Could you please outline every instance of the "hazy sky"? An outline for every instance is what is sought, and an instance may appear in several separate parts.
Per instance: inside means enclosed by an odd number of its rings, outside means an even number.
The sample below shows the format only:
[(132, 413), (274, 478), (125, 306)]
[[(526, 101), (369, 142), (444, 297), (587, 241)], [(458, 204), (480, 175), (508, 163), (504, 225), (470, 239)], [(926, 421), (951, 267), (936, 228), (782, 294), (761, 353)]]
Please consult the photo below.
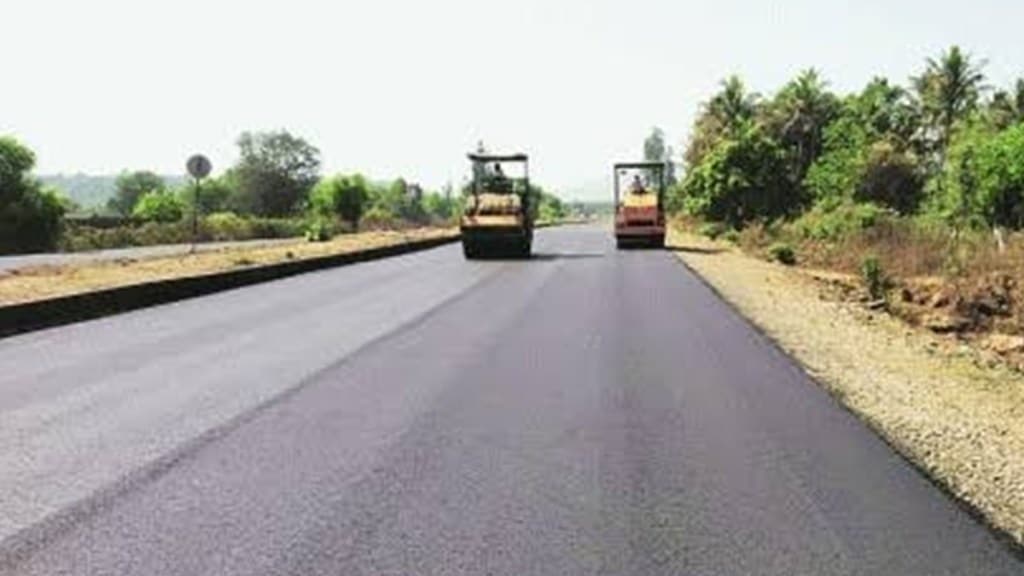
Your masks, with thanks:
[(649, 128), (661, 125), (676, 148), (681, 148), (695, 112), (724, 76), (738, 72), (756, 91), (771, 92), (802, 68), (818, 66), (837, 90), (856, 89), (879, 73), (903, 82), (930, 56), (954, 43), (987, 60), (990, 84), (1004, 84), (1024, 73), (1024, 3), (1004, 0), (715, 1), (487, 0), (296, 0), (269, 2), (254, 0), (0, 0), (0, 53), (5, 54), (0, 92), (0, 133), (12, 133), (38, 152), (38, 171), (107, 173), (142, 168), (177, 174), (192, 151), (207, 152), (218, 171), (235, 160), (235, 139), (241, 131), (286, 128), (320, 147), (326, 172), (360, 170), (376, 178), (400, 176), (432, 186), (459, 180), (468, 172), (462, 155), (481, 139), (493, 150), (523, 150), (532, 154), (534, 175), (541, 184), (572, 196), (597, 194), (611, 161), (637, 157)]

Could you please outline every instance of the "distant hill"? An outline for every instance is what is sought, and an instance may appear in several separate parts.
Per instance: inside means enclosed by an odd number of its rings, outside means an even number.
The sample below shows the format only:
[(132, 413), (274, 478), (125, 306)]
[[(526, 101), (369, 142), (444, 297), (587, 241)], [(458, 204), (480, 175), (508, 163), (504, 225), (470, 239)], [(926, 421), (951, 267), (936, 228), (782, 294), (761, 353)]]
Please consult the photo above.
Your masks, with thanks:
[[(104, 207), (115, 191), (115, 184), (117, 175), (91, 175), (79, 173), (72, 174), (40, 175), (40, 180), (46, 185), (51, 186), (61, 191), (77, 204), (86, 210)], [(170, 176), (164, 175), (163, 177), (169, 187), (178, 187), (185, 184), (186, 180), (183, 176)]]

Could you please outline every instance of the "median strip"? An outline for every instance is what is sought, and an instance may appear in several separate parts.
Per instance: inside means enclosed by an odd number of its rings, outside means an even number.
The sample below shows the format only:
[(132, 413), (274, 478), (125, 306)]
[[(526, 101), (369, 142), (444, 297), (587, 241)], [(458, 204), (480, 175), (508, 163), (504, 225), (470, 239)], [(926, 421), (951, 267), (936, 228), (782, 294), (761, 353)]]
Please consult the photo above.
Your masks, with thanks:
[(287, 244), (278, 246), (243, 247), (190, 255), (61, 266), (46, 266), (10, 271), (0, 275), (0, 336), (7, 336), (175, 301), (318, 270), (418, 251), (457, 241), (459, 237), (454, 229), (418, 229), (401, 232), (372, 232), (344, 235), (328, 242)]

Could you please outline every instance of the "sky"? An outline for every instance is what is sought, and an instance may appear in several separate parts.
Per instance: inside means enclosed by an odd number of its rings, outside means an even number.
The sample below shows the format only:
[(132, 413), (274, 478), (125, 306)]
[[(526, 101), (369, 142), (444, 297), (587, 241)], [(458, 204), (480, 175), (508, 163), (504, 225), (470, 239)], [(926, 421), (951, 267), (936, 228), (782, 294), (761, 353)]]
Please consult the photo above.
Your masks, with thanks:
[(1024, 3), (1005, 0), (860, 0), (856, 1), (814, 0), (512, 0), (288, 0), (0, 0), (0, 53), (5, 55), (0, 83), (0, 134), (13, 135), (37, 152), (37, 173), (112, 173), (139, 168), (180, 175), (190, 153), (208, 154), (217, 173), (236, 161), (236, 137), (243, 131), (286, 129), (320, 148), (324, 173), (360, 171), (378, 180), (401, 176), (431, 188), (462, 180), (470, 170), (463, 155), (481, 141), (493, 152), (529, 152), (532, 176), (540, 184), (568, 198), (600, 199), (609, 194), (607, 180), (612, 162), (639, 158), (645, 136), (658, 125), (678, 152), (683, 148), (695, 114), (726, 76), (739, 73), (753, 90), (769, 95), (803, 68), (817, 67), (837, 91), (857, 90), (877, 74), (902, 82), (922, 68), (924, 60), (955, 43), (985, 61), (990, 85), (1006, 85), (1024, 73)]

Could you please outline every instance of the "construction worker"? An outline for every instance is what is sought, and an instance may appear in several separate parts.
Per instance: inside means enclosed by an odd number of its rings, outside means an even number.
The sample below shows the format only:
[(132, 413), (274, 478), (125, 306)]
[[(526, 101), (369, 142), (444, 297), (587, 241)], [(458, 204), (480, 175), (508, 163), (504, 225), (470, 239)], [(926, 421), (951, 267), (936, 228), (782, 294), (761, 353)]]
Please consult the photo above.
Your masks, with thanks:
[(647, 191), (645, 185), (638, 174), (634, 176), (631, 186), (631, 192), (634, 194), (645, 194)]

